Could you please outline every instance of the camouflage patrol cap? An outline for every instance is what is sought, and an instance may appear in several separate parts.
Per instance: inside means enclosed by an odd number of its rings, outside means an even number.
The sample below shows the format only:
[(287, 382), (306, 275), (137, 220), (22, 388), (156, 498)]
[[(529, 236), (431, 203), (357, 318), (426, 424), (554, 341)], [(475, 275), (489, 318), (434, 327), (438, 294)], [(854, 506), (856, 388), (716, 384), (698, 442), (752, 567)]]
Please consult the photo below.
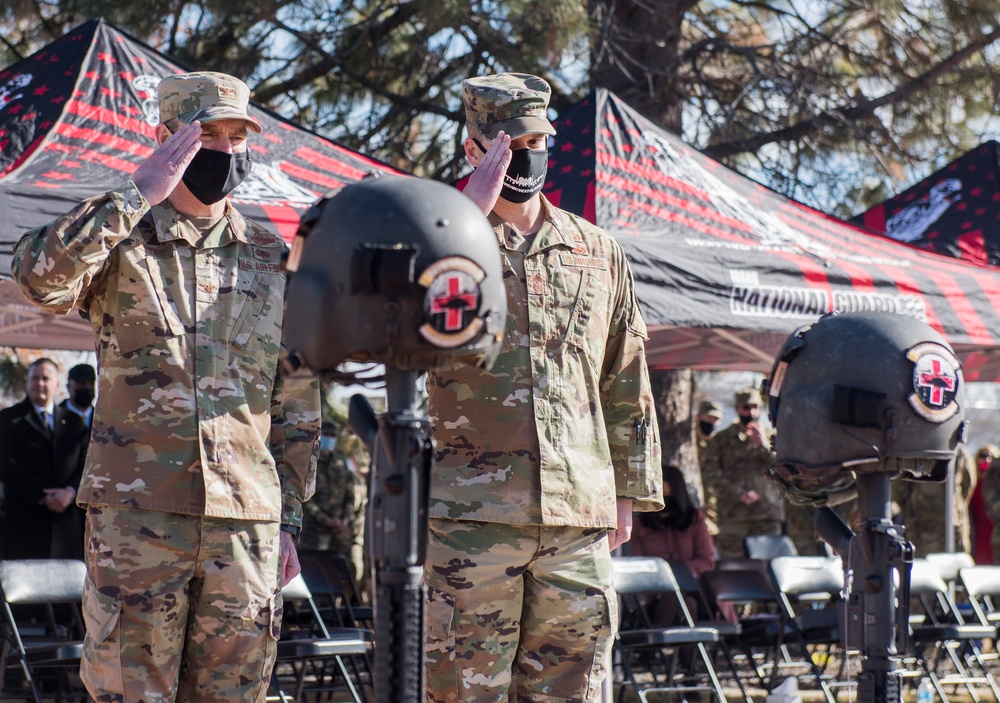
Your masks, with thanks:
[(724, 414), (724, 410), (721, 404), (708, 400), (704, 400), (699, 404), (698, 413), (699, 415), (703, 415), (715, 417), (721, 419)]
[(556, 132), (546, 115), (551, 90), (547, 82), (539, 77), (520, 73), (505, 73), (467, 79), (463, 82), (462, 97), (467, 121), (473, 124), (488, 139), (494, 139), (501, 129), (513, 139), (528, 134), (554, 135)]
[(161, 123), (173, 118), (189, 123), (197, 119), (203, 123), (223, 119), (243, 119), (251, 131), (259, 134), (262, 130), (260, 123), (248, 115), (249, 88), (243, 81), (226, 74), (215, 72), (192, 72), (165, 77), (159, 82), (157, 90), (160, 118)]
[(763, 406), (762, 398), (759, 391), (755, 388), (746, 388), (735, 393), (734, 398), (734, 406), (739, 407), (745, 405), (755, 404), (759, 406)]

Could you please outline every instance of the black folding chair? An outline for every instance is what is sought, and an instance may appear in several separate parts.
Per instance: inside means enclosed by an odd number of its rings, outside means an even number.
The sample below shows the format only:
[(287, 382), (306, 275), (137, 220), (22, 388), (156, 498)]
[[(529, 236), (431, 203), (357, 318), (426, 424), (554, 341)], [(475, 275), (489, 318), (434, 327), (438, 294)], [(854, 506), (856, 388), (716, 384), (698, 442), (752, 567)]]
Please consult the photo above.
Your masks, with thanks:
[(695, 627), (710, 627), (718, 631), (720, 638), (717, 647), (712, 649), (721, 653), (727, 668), (746, 702), (754, 703), (745, 686), (731, 650), (729, 643), (742, 634), (742, 628), (739, 622), (725, 619), (717, 604), (710, 599), (700, 579), (693, 574), (686, 562), (679, 560), (667, 559), (673, 573), (681, 594), (688, 599), (689, 607), (692, 602), (696, 609), (691, 613), (695, 618)]
[[(772, 581), (767, 572), (767, 561), (745, 559), (720, 561), (716, 569), (702, 573), (701, 580), (710, 602), (729, 603), (739, 612), (751, 606), (755, 612), (739, 617), (740, 631), (726, 637), (727, 644), (739, 650), (761, 688), (767, 688), (775, 676), (783, 632), (782, 617), (779, 612), (778, 600)], [(736, 568), (741, 562), (745, 564), (744, 568)]]
[[(711, 693), (722, 703), (728, 702), (705, 645), (719, 642), (718, 630), (710, 627), (696, 627), (669, 565), (665, 560), (655, 557), (613, 557), (615, 588), (622, 600), (622, 624), (614, 640), (625, 677), (621, 687), (631, 686), (643, 703), (647, 702), (649, 693), (678, 693), (684, 701), (688, 694)], [(652, 624), (643, 599), (670, 595), (675, 598), (682, 623), (673, 627)], [(699, 659), (684, 660), (693, 647)], [(704, 668), (704, 674), (698, 674), (697, 660)]]
[(303, 576), (314, 598), (320, 605), (320, 611), (327, 615), (327, 620), (332, 626), (374, 629), (374, 614), (372, 606), (363, 603), (359, 589), (353, 575), (351, 566), (344, 555), (333, 550), (303, 549), (298, 552), (303, 571)]
[[(282, 589), (285, 613), (281, 638), (277, 644), (277, 655), (271, 683), (281, 703), (301, 700), (303, 693), (313, 693), (317, 696), (337, 690), (345, 690), (354, 703), (367, 703), (366, 688), (371, 689), (372, 680), (358, 680), (358, 667), (351, 667), (354, 672), (353, 678), (344, 659), (356, 656), (368, 656), (374, 640), (373, 631), (357, 628), (329, 628), (321, 615), (309, 589), (300, 574)], [(282, 678), (291, 679), (294, 683), (294, 694), (289, 697)]]
[[(73, 676), (79, 668), (82, 651), (84, 628), (80, 612), (87, 567), (82, 561), (69, 559), (0, 560), (0, 593), (3, 599), (4, 629), (3, 649), (0, 653), (0, 682), (8, 682), (8, 664), (11, 656), (18, 660), (27, 690), (36, 703), (42, 703), (43, 695), (40, 689), (40, 679), (51, 674), (56, 690), (46, 693), (45, 698), (55, 697), (57, 701), (69, 698), (86, 699), (87, 694), (75, 681)], [(57, 617), (57, 609), (68, 611), (68, 618)], [(33, 621), (25, 613), (34, 613)], [(39, 621), (38, 613), (45, 613)]]
[(781, 556), (798, 556), (798, 552), (793, 540), (787, 535), (753, 534), (744, 537), (743, 542), (744, 550), (748, 558), (755, 559), (769, 560)]

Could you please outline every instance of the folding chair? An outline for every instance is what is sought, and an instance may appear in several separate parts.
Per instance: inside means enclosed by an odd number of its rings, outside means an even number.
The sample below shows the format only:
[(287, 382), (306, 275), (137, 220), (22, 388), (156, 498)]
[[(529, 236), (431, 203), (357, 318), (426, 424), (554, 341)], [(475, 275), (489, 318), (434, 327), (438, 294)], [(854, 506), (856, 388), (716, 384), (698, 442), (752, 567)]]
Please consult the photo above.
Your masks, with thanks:
[(939, 574), (949, 587), (949, 591), (959, 611), (967, 622), (976, 619), (971, 606), (968, 602), (967, 597), (962, 597), (962, 589), (959, 577), (959, 573), (961, 569), (975, 566), (975, 561), (971, 554), (964, 552), (936, 552), (925, 555), (924, 559), (936, 568)]
[[(977, 624), (966, 624), (952, 598), (947, 585), (935, 566), (923, 559), (915, 559), (911, 565), (910, 582), (910, 605), (920, 604), (922, 611), (913, 613), (909, 623), (909, 636), (910, 652), (916, 659), (925, 676), (929, 677), (942, 703), (950, 703), (944, 686), (964, 686), (974, 701), (980, 700), (976, 685), (986, 685), (991, 689), (993, 701), (1000, 700), (1000, 688), (981, 656), (980, 642), (996, 635), (996, 627)], [(941, 665), (946, 660), (951, 662), (953, 671), (941, 673)]]
[[(740, 617), (740, 633), (727, 636), (726, 641), (740, 651), (760, 686), (767, 689), (769, 678), (774, 678), (783, 627), (781, 616), (778, 612), (778, 602), (771, 579), (766, 573), (767, 563), (763, 561), (747, 559), (743, 560), (729, 560), (724, 564), (720, 561), (716, 569), (701, 574), (701, 580), (710, 601), (731, 603), (738, 612), (746, 606), (754, 606), (756, 610), (753, 614)], [(749, 568), (728, 568), (736, 566), (739, 561), (746, 562)], [(718, 568), (719, 564), (727, 568)]]
[(353, 575), (351, 566), (344, 555), (333, 550), (305, 549), (298, 552), (303, 571), (303, 576), (315, 599), (331, 609), (328, 621), (338, 627), (356, 627), (370, 629), (374, 628), (374, 614), (372, 606), (363, 603), (359, 589)]
[[(960, 568), (959, 573), (959, 581), (966, 595), (966, 602), (972, 613), (968, 618), (983, 626), (996, 628), (1000, 623), (1000, 610), (996, 608), (997, 598), (1000, 594), (1000, 566), (986, 565), (976, 565), (970, 567)], [(997, 651), (982, 653), (982, 658), (987, 661), (994, 661), (998, 659)], [(997, 640), (996, 632), (991, 639)]]
[[(306, 617), (288, 617), (284, 619), (282, 636), (277, 645), (277, 657), (271, 681), (279, 699), (284, 703), (301, 699), (303, 692), (327, 692), (339, 688), (336, 683), (338, 673), (342, 681), (341, 685), (349, 694), (353, 703), (366, 703), (365, 686), (371, 687), (371, 680), (355, 681), (359, 671), (354, 666), (355, 678), (348, 670), (343, 658), (358, 655), (368, 656), (374, 637), (370, 630), (355, 628), (329, 628), (322, 617), (309, 589), (300, 574), (282, 589), (286, 616), (293, 607), (295, 616), (303, 609)], [(289, 672), (289, 678), (294, 679), (294, 696), (288, 696), (282, 684), (282, 673), (285, 669)], [(312, 685), (307, 688), (307, 676), (312, 676)], [(332, 672), (327, 665), (332, 662), (335, 666)]]
[(827, 653), (841, 642), (842, 605), (845, 575), (840, 557), (798, 556), (774, 557), (770, 562), (770, 568), (783, 620), (782, 632), (790, 632), (803, 655), (800, 663), (808, 668), (818, 687), (830, 703), (836, 701), (830, 685), (850, 686), (854, 683), (843, 681), (832, 685), (830, 679), (816, 663), (812, 653), (815, 646), (826, 646)]
[[(68, 559), (46, 560), (0, 560), (0, 594), (3, 598), (4, 626), (4, 640), (0, 660), (0, 682), (6, 682), (9, 656), (16, 656), (24, 675), (24, 680), (35, 703), (42, 703), (42, 695), (39, 689), (39, 677), (42, 672), (54, 672), (56, 679), (55, 697), (57, 701), (67, 697), (87, 698), (86, 692), (72, 686), (70, 675), (78, 670), (82, 652), (84, 626), (80, 612), (87, 567), (83, 561)], [(19, 606), (37, 606), (34, 611), (45, 610), (45, 623), (26, 623)], [(71, 611), (71, 622), (58, 622), (54, 605), (63, 605)]]
[(946, 583), (953, 584), (958, 582), (960, 569), (975, 567), (974, 557), (966, 552), (936, 552), (934, 553), (928, 553), (925, 557), (926, 561), (936, 567), (939, 573)]
[(748, 558), (755, 559), (769, 560), (781, 556), (798, 556), (798, 551), (792, 539), (788, 535), (754, 534), (744, 537), (743, 542), (744, 550)]
[(969, 604), (979, 625), (997, 627), (1000, 623), (1000, 611), (997, 610), (994, 599), (1000, 595), (1000, 566), (986, 565), (976, 565), (959, 569), (959, 581), (965, 590)]
[(738, 621), (731, 621), (722, 617), (717, 604), (711, 601), (702, 584), (700, 579), (693, 574), (686, 562), (679, 560), (668, 559), (667, 562), (672, 571), (681, 594), (696, 605), (696, 609), (692, 612), (692, 616), (697, 615), (694, 623), (696, 627), (710, 627), (718, 631), (720, 637), (717, 648), (722, 654), (728, 669), (734, 681), (747, 703), (753, 703), (741, 677), (728, 643), (742, 634), (742, 627)]
[[(704, 692), (713, 694), (720, 703), (728, 703), (705, 645), (719, 642), (718, 631), (710, 627), (696, 627), (669, 565), (665, 560), (655, 557), (612, 557), (615, 588), (622, 600), (622, 626), (614, 638), (625, 678), (622, 687), (631, 686), (643, 703), (647, 703), (650, 692), (677, 693), (686, 701), (686, 694)], [(671, 596), (675, 597), (682, 623), (677, 626), (654, 626), (649, 620), (642, 599), (647, 596)], [(693, 661), (685, 667), (683, 650), (695, 649), (705, 670), (704, 679), (696, 674), (697, 663)], [(644, 663), (648, 663), (649, 685), (639, 683), (636, 669), (641, 669)]]

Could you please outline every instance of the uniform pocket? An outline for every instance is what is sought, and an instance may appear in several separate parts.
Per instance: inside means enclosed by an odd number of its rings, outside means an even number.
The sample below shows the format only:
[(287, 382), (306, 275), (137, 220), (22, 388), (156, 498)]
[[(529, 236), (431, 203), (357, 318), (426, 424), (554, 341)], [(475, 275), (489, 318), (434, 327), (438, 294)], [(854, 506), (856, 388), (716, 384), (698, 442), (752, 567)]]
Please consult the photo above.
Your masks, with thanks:
[(429, 588), (426, 603), (425, 651), (427, 682), (427, 691), (433, 694), (433, 698), (428, 697), (429, 701), (457, 700), (459, 689), (459, 668), (455, 664), (455, 600), (452, 595), (434, 588)]
[(610, 673), (610, 666), (615, 633), (618, 629), (619, 618), (618, 611), (618, 597), (614, 591), (605, 591), (602, 595), (603, 614), (594, 614), (603, 618), (595, 650), (593, 665), (589, 679), (587, 695), (587, 699), (596, 699), (600, 693), (603, 682)]
[(121, 610), (121, 600), (100, 592), (89, 576), (85, 583), (82, 607), (84, 621), (86, 628), (80, 672), (81, 678), (92, 695), (98, 699), (124, 699), (124, 682), (121, 664), (119, 625)]
[(158, 263), (148, 250), (138, 247), (124, 248), (120, 256), (120, 269), (118, 293), (113, 324), (114, 333), (121, 353), (126, 354), (141, 348), (185, 333), (184, 327), (163, 285), (162, 275)]
[(580, 278), (580, 285), (567, 328), (566, 341), (567, 346), (574, 347), (591, 355), (595, 362), (596, 367), (600, 368), (609, 332), (609, 308), (610, 293), (600, 275), (593, 270), (584, 270)]
[(230, 344), (242, 351), (253, 359), (269, 379), (273, 379), (276, 373), (277, 355), (280, 342), (284, 278), (277, 276), (255, 275), (247, 290), (243, 295), (244, 300), (229, 338)]

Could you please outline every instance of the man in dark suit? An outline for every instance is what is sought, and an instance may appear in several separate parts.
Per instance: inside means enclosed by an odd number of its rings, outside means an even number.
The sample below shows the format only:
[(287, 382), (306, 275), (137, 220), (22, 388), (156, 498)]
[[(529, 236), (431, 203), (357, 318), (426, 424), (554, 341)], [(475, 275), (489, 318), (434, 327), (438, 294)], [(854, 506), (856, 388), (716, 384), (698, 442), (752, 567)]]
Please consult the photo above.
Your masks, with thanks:
[(27, 558), (83, 558), (83, 511), (74, 504), (82, 472), (84, 455), (90, 431), (79, 415), (54, 404), (54, 397), (59, 385), (57, 364), (44, 357), (31, 364), (28, 371), (27, 396), (24, 400), (0, 412), (0, 476), (5, 490), (5, 511), (2, 535), (2, 555), (4, 559)]

